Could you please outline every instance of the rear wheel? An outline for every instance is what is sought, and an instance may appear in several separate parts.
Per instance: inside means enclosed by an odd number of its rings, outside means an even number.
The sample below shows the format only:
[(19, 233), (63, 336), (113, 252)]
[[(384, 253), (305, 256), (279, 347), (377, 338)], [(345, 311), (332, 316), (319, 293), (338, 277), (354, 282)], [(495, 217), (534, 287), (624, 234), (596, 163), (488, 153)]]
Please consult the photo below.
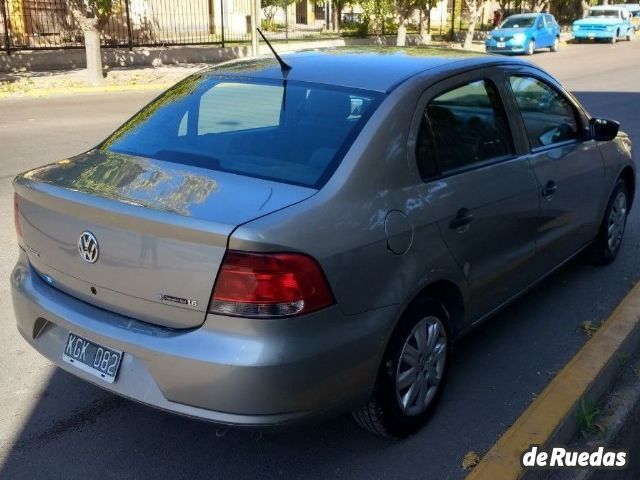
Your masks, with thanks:
[(618, 31), (609, 39), (609, 43), (614, 44), (615, 44), (619, 35), (619, 31)]
[(535, 51), (536, 45), (534, 40), (530, 40), (528, 44), (527, 43), (526, 52), (525, 50), (526, 55), (533, 55)]
[(614, 261), (620, 249), (625, 231), (630, 199), (628, 189), (623, 179), (619, 179), (610, 198), (599, 232), (588, 253), (588, 260), (595, 265), (605, 265)]
[(558, 52), (559, 50), (560, 42), (558, 37), (556, 37), (550, 49), (551, 52)]
[(387, 347), (372, 397), (367, 404), (354, 410), (353, 417), (360, 426), (374, 433), (388, 437), (403, 438), (417, 431), (426, 423), (441, 393), (445, 378), (451, 349), (451, 337), (447, 328), (448, 316), (445, 309), (434, 300), (429, 299), (418, 302), (406, 312), (400, 321)]
[(635, 34), (635, 30), (633, 29), (628, 29), (627, 31), (626, 40), (628, 41), (632, 41), (634, 38)]

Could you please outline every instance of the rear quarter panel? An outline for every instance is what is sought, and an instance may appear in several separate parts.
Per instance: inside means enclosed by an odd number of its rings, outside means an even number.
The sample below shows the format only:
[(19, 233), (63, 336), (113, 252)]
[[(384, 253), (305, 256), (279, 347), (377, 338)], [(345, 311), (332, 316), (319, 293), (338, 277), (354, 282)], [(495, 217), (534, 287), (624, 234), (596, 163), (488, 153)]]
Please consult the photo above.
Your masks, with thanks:
[(423, 199), (411, 197), (414, 185), (420, 181), (415, 165), (410, 165), (407, 159), (407, 138), (421, 89), (419, 80), (410, 80), (401, 85), (386, 98), (364, 128), (332, 178), (317, 194), (305, 201), (239, 227), (230, 238), (229, 248), (253, 251), (300, 251), (311, 255), (320, 262), (333, 289), (339, 307), (348, 315), (397, 304), (396, 316), (389, 319), (388, 334), (405, 306), (426, 284), (446, 278), (458, 285), (463, 295), (467, 295), (466, 284), (457, 265), (444, 245), (436, 224), (419, 225), (409, 222), (395, 232), (392, 238), (411, 243), (411, 248), (401, 256), (389, 250), (384, 218), (392, 209), (402, 212), (412, 221), (415, 216), (412, 212), (423, 203)]

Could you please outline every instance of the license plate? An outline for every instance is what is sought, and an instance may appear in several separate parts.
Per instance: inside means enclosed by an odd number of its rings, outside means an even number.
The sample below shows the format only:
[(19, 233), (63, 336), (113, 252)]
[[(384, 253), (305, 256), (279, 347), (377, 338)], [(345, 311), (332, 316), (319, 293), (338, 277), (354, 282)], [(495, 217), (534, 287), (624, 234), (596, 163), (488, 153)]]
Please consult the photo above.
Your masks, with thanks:
[(63, 360), (86, 372), (99, 378), (109, 383), (114, 383), (119, 368), (122, 356), (122, 352), (117, 350), (99, 345), (70, 332), (63, 353)]
[(506, 43), (504, 42), (497, 42), (497, 48), (504, 48), (506, 47)]

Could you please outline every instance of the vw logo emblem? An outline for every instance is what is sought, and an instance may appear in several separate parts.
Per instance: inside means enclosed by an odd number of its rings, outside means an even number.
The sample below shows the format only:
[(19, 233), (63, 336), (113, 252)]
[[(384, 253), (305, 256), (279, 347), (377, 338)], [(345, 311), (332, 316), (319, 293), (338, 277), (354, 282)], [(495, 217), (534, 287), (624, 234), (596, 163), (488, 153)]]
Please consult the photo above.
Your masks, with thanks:
[(91, 232), (86, 231), (81, 234), (78, 243), (78, 248), (81, 258), (85, 261), (89, 263), (94, 263), (98, 260), (99, 254), (99, 248), (97, 240)]

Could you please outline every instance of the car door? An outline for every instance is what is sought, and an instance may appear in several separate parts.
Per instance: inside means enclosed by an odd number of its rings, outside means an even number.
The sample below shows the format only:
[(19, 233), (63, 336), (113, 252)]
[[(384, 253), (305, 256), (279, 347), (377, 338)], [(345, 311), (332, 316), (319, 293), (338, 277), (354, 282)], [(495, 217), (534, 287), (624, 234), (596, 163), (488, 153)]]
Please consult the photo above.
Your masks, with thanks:
[(538, 183), (540, 202), (540, 214), (536, 237), (536, 276), (540, 277), (559, 265), (576, 253), (595, 237), (600, 222), (599, 213), (604, 193), (604, 162), (595, 141), (589, 138), (585, 117), (575, 102), (554, 82), (537, 71), (525, 68), (508, 74), (507, 83), (513, 93), (513, 97), (528, 139), (530, 151), (529, 159)]
[(552, 46), (556, 38), (559, 34), (559, 28), (555, 19), (552, 15), (546, 14), (544, 16), (547, 29), (549, 36), (549, 46)]
[(466, 317), (473, 322), (508, 300), (528, 285), (533, 264), (535, 247), (535, 228), (538, 215), (538, 201), (537, 184), (526, 158), (521, 158), (515, 147), (508, 118), (501, 97), (501, 89), (490, 73), (492, 68), (449, 79), (427, 90), (420, 100), (413, 126), (415, 149), (409, 149), (418, 167), (423, 181), (411, 196), (421, 199), (422, 208), (412, 214), (418, 216), (417, 225), (429, 225), (436, 222), (446, 246), (467, 280), (470, 293)]
[(536, 22), (537, 33), (536, 34), (536, 47), (549, 47), (553, 42), (551, 32), (551, 26), (546, 20), (544, 15), (539, 15)]

